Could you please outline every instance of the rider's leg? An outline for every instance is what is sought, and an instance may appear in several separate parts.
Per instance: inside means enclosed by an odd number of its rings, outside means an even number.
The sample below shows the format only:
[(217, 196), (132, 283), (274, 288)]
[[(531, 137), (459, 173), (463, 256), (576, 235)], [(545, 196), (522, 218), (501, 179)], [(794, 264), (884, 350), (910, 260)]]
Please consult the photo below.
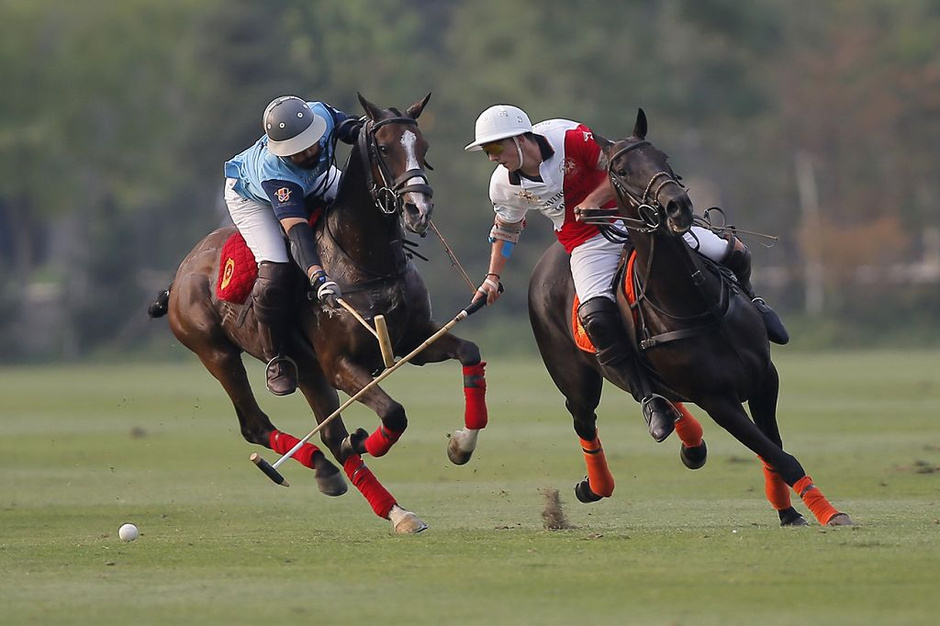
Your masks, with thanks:
[(755, 295), (750, 282), (751, 270), (751, 254), (742, 241), (732, 235), (728, 239), (719, 236), (707, 228), (693, 226), (690, 233), (686, 233), (685, 238), (691, 247), (708, 258), (730, 269), (735, 275), (742, 290), (751, 300), (757, 310), (761, 313), (770, 341), (782, 345), (788, 343), (789, 335), (778, 315), (765, 302), (762, 298)]
[(616, 304), (608, 297), (598, 296), (579, 305), (578, 313), (580, 320), (596, 349), (598, 361), (605, 369), (607, 374), (621, 386), (630, 390), (636, 400), (641, 403), (643, 414), (651, 435), (657, 442), (663, 441), (673, 432), (675, 422), (679, 415), (673, 406), (663, 397), (652, 393), (652, 384), (646, 371), (639, 361), (639, 355), (633, 345), (625, 339), (624, 332)]
[(628, 389), (641, 404), (643, 414), (652, 435), (658, 442), (664, 440), (673, 430), (678, 413), (664, 397), (652, 394), (652, 385), (645, 370), (640, 364), (636, 347), (626, 340), (624, 328), (614, 301), (612, 285), (623, 249), (622, 245), (609, 241), (599, 234), (571, 250), (570, 265), (576, 293), (580, 302), (579, 316), (588, 334), (598, 351), (598, 357), (608, 377), (624, 389)]
[(732, 236), (731, 243), (725, 256), (720, 262), (734, 273), (743, 291), (751, 300), (755, 307), (762, 315), (770, 341), (782, 345), (788, 344), (789, 335), (778, 314), (766, 304), (763, 298), (755, 295), (750, 281), (751, 273), (751, 254), (747, 247), (738, 239)]
[(241, 197), (235, 190), (236, 180), (228, 177), (225, 182), (224, 199), (233, 222), (242, 236), (259, 266), (259, 276), (253, 288), (252, 298), (264, 358), (267, 362), (266, 379), (268, 389), (276, 395), (288, 395), (297, 388), (297, 369), (293, 361), (282, 355), (283, 344), (288, 332), (287, 325), (292, 314), (291, 289), (291, 263), (284, 240), (282, 228), (270, 206), (254, 200)]
[(267, 363), (266, 370), (266, 387), (275, 395), (281, 396), (293, 393), (297, 386), (297, 368), (293, 360), (285, 356), (283, 351), (292, 309), (290, 278), (294, 270), (290, 263), (282, 263), (262, 262), (259, 267), (258, 276), (252, 292), (253, 305), (258, 326), (258, 332), (264, 359)]

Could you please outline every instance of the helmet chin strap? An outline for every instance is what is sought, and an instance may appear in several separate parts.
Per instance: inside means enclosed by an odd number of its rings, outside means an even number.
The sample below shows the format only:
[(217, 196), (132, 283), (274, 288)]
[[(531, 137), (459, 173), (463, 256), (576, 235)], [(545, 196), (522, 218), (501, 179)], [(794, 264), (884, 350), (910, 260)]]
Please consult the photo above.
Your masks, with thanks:
[(519, 161), (519, 170), (521, 171), (523, 166), (524, 158), (522, 149), (518, 141), (518, 136), (512, 137), (516, 148)]

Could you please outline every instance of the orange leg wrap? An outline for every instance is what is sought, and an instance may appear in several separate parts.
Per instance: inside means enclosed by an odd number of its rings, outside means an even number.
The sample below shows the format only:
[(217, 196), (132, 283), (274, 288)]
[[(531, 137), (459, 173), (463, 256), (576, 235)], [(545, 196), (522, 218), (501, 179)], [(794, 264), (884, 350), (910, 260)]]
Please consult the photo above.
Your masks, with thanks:
[(833, 507), (819, 489), (812, 483), (812, 479), (808, 476), (804, 476), (794, 484), (793, 488), (795, 492), (799, 494), (805, 504), (818, 520), (821, 525), (826, 525), (834, 516), (839, 514), (838, 510)]
[(674, 405), (681, 415), (680, 419), (675, 424), (675, 429), (681, 441), (687, 448), (696, 447), (702, 444), (703, 429), (700, 423), (688, 410), (681, 402), (675, 402)]
[(767, 499), (775, 510), (780, 511), (785, 510), (791, 507), (791, 500), (788, 486), (776, 471), (762, 458), (758, 457), (762, 463), (765, 482), (765, 494)]
[(609, 469), (599, 438), (595, 436), (591, 441), (580, 439), (581, 444), (587, 468), (588, 480), (591, 491), (599, 496), (610, 497), (615, 487), (614, 479)]

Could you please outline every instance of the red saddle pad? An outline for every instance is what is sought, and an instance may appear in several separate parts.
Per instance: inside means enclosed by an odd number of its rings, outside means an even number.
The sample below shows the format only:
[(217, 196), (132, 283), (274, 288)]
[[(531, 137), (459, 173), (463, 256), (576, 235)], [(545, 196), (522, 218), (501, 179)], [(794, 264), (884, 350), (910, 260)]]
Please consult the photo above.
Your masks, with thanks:
[(253, 255), (242, 236), (239, 232), (235, 232), (226, 241), (222, 248), (220, 255), (219, 274), (216, 289), (218, 299), (240, 304), (244, 303), (251, 291), (258, 274), (257, 264)]

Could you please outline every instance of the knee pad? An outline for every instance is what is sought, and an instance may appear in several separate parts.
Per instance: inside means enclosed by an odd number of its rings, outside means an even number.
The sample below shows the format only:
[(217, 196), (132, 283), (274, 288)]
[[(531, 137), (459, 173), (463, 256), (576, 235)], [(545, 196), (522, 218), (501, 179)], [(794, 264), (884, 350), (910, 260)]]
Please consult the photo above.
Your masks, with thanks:
[(578, 315), (581, 322), (599, 353), (623, 341), (624, 330), (620, 322), (619, 310), (614, 302), (605, 296), (597, 296), (581, 304), (578, 309)]
[(260, 321), (267, 323), (276, 312), (287, 307), (290, 299), (292, 282), (294, 274), (294, 267), (288, 263), (276, 263), (264, 261), (259, 265), (258, 276), (252, 290), (252, 298), (254, 303), (256, 314)]

